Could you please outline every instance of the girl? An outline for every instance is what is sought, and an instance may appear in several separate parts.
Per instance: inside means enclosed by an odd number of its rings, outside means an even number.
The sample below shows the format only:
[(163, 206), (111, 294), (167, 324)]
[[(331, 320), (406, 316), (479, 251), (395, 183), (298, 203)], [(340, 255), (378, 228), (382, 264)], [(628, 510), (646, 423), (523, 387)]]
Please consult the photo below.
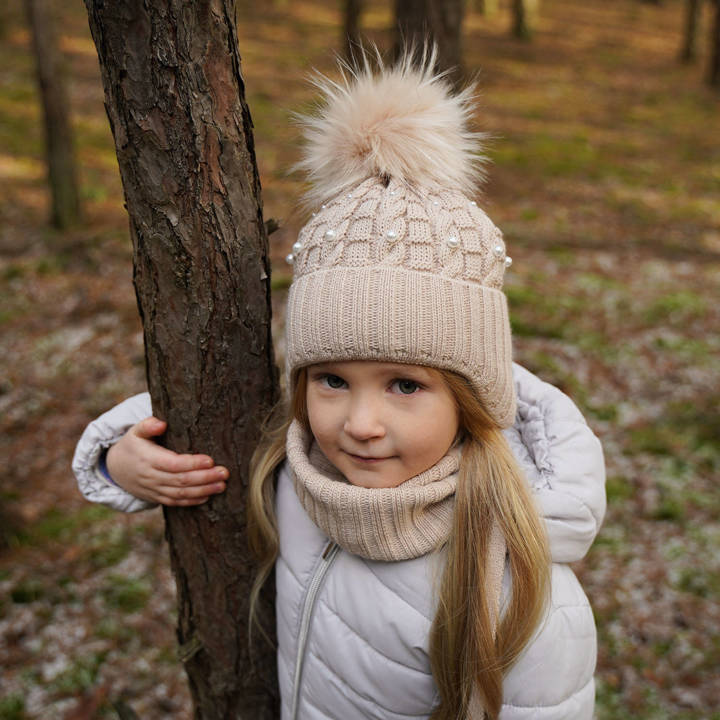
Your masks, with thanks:
[[(338, 82), (320, 82), (327, 100), (321, 114), (305, 121), (306, 149), (302, 167), (309, 173), (316, 210), (293, 247), (294, 280), (288, 297), (286, 366), (290, 400), (287, 420), (256, 454), (251, 478), (249, 526), (253, 548), (263, 563), (252, 597), (274, 566), (277, 584), (278, 666), (283, 720), (367, 719), (592, 718), (594, 701), (595, 627), (587, 600), (567, 562), (582, 558), (598, 530), (604, 511), (604, 468), (599, 444), (569, 399), (511, 362), (510, 325), (501, 281), (509, 263), (501, 233), (469, 197), (475, 190), (478, 137), (466, 128), (473, 109), (469, 90), (453, 97), (442, 79), (432, 75), (433, 57), (419, 70), (406, 61), (375, 73), (367, 66)], [(126, 401), (87, 427), (73, 462), (82, 492), (89, 498), (129, 512), (157, 503), (193, 505), (224, 489), (227, 472), (202, 455), (177, 455), (151, 443), (166, 427), (152, 413), (146, 393)]]

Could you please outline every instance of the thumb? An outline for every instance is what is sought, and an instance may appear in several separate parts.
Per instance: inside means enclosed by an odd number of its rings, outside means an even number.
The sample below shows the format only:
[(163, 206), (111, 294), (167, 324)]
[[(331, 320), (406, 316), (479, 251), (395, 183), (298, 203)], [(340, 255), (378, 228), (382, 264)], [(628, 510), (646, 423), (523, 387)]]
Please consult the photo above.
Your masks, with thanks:
[(160, 435), (167, 429), (167, 423), (153, 416), (151, 416), (136, 424), (134, 428), (134, 432), (137, 437), (144, 438), (152, 438)]

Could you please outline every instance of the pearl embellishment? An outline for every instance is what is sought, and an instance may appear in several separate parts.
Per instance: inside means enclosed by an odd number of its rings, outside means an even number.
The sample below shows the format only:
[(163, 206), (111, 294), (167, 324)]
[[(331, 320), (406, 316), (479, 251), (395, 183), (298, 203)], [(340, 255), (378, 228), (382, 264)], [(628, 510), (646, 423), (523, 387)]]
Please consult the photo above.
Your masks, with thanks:
[(294, 255), (291, 253), (286, 256), (285, 260), (288, 265), (293, 265), (294, 261)]
[(330, 229), (325, 232), (325, 237), (330, 238), (336, 237), (335, 236), (336, 234), (334, 230)]
[(439, 201), (437, 200), (433, 200), (433, 204), (434, 206), (438, 206), (439, 205)]
[(476, 207), (477, 206), (477, 202), (473, 200), (474, 201), (470, 201), (470, 205), (474, 207)]
[(454, 248), (458, 247), (459, 243), (459, 242), (458, 238), (454, 236), (451, 236), (446, 239), (447, 244), (450, 248)]
[(299, 253), (303, 246), (301, 245), (303, 244), (298, 241), (294, 243), (292, 247), (293, 253)]
[(512, 258), (509, 256), (508, 255), (505, 259), (504, 263), (506, 268), (510, 268), (510, 267), (512, 264)]
[(393, 230), (388, 230), (386, 234), (389, 239), (393, 239), (397, 238), (397, 232)]
[(504, 255), (504, 250), (503, 246), (499, 245), (496, 245), (493, 250), (493, 253), (497, 259), (502, 259)]

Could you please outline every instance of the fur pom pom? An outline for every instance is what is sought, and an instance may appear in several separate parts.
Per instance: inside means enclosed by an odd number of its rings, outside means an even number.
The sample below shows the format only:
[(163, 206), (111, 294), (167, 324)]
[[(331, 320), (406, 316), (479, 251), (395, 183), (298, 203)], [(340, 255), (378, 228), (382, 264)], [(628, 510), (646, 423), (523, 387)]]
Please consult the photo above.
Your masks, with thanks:
[(354, 186), (371, 177), (386, 177), (417, 186), (439, 185), (472, 195), (483, 178), (481, 144), (484, 134), (471, 131), (468, 126), (474, 110), (474, 88), (470, 87), (454, 95), (444, 77), (434, 73), (435, 51), (426, 51), (419, 66), (413, 62), (413, 53), (410, 49), (396, 66), (386, 68), (378, 54), (375, 71), (366, 53), (361, 67), (357, 69), (341, 64), (341, 80), (336, 82), (318, 73), (313, 82), (322, 91), (324, 103), (317, 115), (297, 116), (305, 141), (303, 156), (296, 168), (305, 172), (312, 186), (306, 195), (308, 203), (315, 204)]

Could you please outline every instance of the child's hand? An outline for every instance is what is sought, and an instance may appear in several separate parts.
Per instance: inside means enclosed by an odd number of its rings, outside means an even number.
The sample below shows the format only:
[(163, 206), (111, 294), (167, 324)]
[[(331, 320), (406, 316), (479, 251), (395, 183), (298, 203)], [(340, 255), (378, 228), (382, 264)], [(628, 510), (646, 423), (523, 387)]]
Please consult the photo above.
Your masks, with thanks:
[(151, 416), (134, 425), (107, 453), (106, 461), (107, 469), (114, 482), (129, 493), (144, 500), (171, 506), (190, 506), (205, 503), (210, 495), (224, 491), (228, 470), (221, 466), (215, 466), (211, 457), (201, 454), (179, 454), (158, 445), (151, 438), (161, 435), (166, 429), (167, 423)]

